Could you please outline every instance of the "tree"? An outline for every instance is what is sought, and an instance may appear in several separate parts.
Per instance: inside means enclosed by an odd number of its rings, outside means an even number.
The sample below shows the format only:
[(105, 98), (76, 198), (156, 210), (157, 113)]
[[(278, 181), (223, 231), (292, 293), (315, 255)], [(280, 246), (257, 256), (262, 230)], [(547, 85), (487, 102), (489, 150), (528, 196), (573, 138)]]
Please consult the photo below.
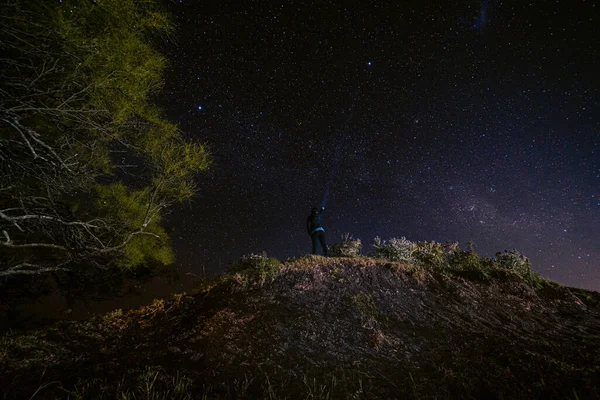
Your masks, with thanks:
[(176, 125), (165, 120), (151, 101), (162, 87), (162, 73), (167, 62), (150, 44), (173, 31), (168, 16), (158, 8), (158, 0), (64, 0), (51, 5), (33, 0), (0, 0), (0, 241), (0, 276), (32, 274), (71, 269), (82, 265), (136, 267), (148, 262), (171, 263), (173, 258), (166, 233), (160, 224), (161, 218), (173, 203), (192, 196), (196, 190), (193, 179), (195, 174), (209, 166), (209, 156), (203, 145), (184, 141)]

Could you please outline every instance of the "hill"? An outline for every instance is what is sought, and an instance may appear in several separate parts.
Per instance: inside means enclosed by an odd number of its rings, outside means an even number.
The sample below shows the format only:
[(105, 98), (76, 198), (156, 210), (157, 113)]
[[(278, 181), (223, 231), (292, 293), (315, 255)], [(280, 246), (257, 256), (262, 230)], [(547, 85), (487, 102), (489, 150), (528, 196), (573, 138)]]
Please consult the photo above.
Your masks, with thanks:
[(600, 294), (567, 287), (545, 280), (530, 281), (509, 270), (493, 270), (482, 280), (480, 276), (363, 257), (345, 258), (306, 257), (278, 264), (275, 260), (257, 257), (258, 263), (240, 263), (227, 275), (212, 282), (193, 295), (182, 294), (127, 313), (117, 311), (82, 322), (62, 322), (45, 329), (4, 335), (0, 348), (0, 384), (5, 399), (22, 398), (153, 398), (261, 398), (280, 399), (499, 398), (600, 398)]

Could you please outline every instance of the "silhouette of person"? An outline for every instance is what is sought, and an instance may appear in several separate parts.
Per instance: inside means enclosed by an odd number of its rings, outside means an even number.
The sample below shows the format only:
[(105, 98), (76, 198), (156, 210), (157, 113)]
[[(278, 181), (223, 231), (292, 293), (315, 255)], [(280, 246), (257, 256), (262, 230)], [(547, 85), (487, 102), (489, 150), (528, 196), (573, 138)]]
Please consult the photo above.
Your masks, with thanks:
[(321, 244), (323, 251), (324, 256), (328, 256), (328, 253), (325, 238), (325, 232), (322, 226), (322, 218), (323, 212), (325, 208), (322, 206), (320, 210), (315, 207), (311, 209), (311, 215), (307, 219), (307, 230), (311, 238), (312, 242), (312, 254), (316, 254), (317, 250), (317, 240)]

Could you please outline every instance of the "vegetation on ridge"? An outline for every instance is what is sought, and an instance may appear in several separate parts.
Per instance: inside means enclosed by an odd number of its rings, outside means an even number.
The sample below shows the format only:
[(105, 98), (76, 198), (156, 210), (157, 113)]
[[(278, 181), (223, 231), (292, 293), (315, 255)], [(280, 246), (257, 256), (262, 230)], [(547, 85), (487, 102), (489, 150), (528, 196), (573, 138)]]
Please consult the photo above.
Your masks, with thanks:
[[(412, 267), (451, 273), (482, 281), (489, 281), (494, 273), (499, 271), (513, 273), (519, 276), (531, 285), (539, 285), (543, 278), (534, 272), (528, 258), (516, 250), (499, 252), (492, 258), (479, 256), (475, 251), (470, 241), (467, 251), (462, 251), (457, 242), (438, 243), (434, 241), (411, 242), (404, 237), (390, 239), (386, 240), (376, 237), (373, 242), (374, 253), (370, 255), (373, 257), (401, 263)], [(342, 243), (330, 246), (333, 255), (340, 257), (358, 257), (362, 244), (361, 240), (353, 238), (350, 234), (346, 234), (342, 236)]]
[[(43, 330), (5, 334), (0, 347), (0, 385), (6, 389), (4, 399), (29, 397), (37, 391), (35, 398), (303, 398), (323, 399), (332, 398), (533, 398), (588, 398), (600, 395), (596, 390), (600, 381), (600, 298), (597, 293), (564, 287), (543, 279), (534, 284), (517, 271), (527, 263), (515, 252), (498, 255), (487, 275), (462, 273), (477, 264), (474, 252), (454, 250), (448, 256), (439, 249), (455, 247), (429, 244), (416, 246), (412, 265), (381, 258), (308, 256), (282, 262), (263, 254), (246, 256), (230, 266), (228, 273), (205, 286), (194, 295), (179, 295), (170, 301), (155, 301), (152, 305), (125, 313), (119, 310), (84, 322), (64, 322)], [(425, 263), (435, 255), (444, 254), (442, 265)]]

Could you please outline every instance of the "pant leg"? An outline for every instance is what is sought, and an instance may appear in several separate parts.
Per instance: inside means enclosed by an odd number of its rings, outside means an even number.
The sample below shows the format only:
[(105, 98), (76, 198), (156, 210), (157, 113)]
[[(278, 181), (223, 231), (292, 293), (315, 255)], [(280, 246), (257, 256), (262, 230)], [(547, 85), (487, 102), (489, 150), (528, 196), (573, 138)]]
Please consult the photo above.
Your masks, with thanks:
[(311, 234), (312, 246), (312, 254), (316, 254), (317, 250), (317, 237), (318, 233), (316, 232)]
[(325, 235), (323, 231), (319, 232), (319, 236), (318, 237), (321, 245), (323, 249), (323, 253), (326, 257), (328, 256), (328, 252), (326, 244)]

